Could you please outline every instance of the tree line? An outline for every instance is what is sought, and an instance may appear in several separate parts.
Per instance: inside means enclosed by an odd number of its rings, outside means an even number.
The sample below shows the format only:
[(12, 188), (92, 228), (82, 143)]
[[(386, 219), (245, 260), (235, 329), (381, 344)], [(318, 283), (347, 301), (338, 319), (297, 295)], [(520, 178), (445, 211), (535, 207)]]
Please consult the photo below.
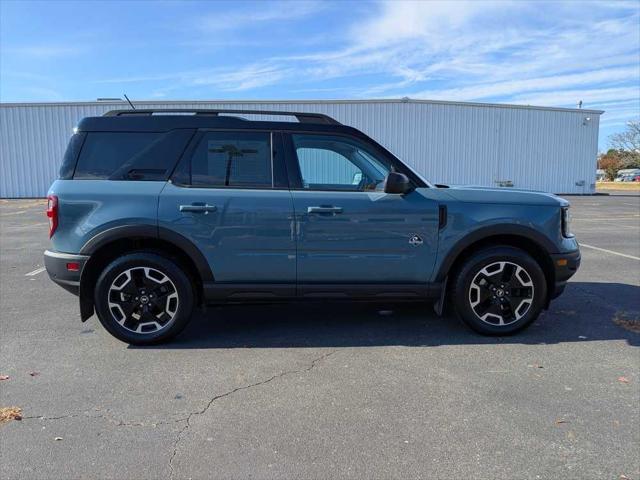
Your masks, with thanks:
[(619, 170), (631, 168), (640, 168), (640, 121), (629, 121), (624, 131), (614, 134), (609, 137), (609, 150), (605, 153), (599, 154), (597, 164), (598, 168), (604, 170), (607, 180), (613, 180)]

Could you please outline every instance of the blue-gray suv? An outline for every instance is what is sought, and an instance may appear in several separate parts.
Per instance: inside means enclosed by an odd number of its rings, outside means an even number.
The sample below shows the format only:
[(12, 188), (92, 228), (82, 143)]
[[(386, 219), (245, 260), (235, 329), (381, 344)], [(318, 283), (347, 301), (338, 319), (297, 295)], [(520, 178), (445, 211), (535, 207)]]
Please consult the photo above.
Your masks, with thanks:
[(45, 252), (45, 265), (52, 280), (79, 296), (81, 318), (84, 322), (95, 312), (105, 328), (116, 337), (132, 344), (154, 344), (173, 338), (186, 326), (196, 305), (296, 300), (431, 301), (440, 315), (448, 302), (467, 325), (486, 335), (510, 334), (530, 324), (563, 289), (580, 264), (579, 245), (570, 231), (569, 202), (552, 194), (516, 190), (432, 185), (367, 135), (322, 114), (227, 110), (127, 110), (81, 119), (65, 153), (59, 176), (47, 194), (52, 248)]

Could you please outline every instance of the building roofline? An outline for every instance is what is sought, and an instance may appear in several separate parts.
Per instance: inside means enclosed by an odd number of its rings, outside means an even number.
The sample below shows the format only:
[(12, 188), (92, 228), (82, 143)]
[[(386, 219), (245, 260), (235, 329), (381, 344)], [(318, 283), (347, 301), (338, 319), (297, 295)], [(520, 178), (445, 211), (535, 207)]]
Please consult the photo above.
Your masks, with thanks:
[[(596, 114), (601, 115), (605, 110), (599, 110), (557, 107), (491, 103), (415, 99), (402, 98), (404, 99), (377, 99), (343, 100), (193, 100), (135, 100), (135, 106), (164, 104), (168, 105), (185, 104), (230, 104), (234, 105), (283, 104), (297, 105), (302, 104), (380, 104), (389, 103), (400, 104), (404, 103), (411, 104), (424, 104), (447, 105), (517, 109), (538, 110)], [(0, 107), (33, 107), (56, 106), (119, 106), (123, 105), (128, 106), (127, 101), (78, 101), (56, 102), (0, 102)]]

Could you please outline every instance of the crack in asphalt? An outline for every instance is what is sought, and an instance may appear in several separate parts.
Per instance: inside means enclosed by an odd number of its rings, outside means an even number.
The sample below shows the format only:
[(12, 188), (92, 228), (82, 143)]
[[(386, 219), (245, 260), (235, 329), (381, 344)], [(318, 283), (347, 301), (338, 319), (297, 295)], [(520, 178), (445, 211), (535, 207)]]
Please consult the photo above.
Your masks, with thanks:
[(227, 392), (212, 397), (206, 405), (200, 410), (191, 413), (183, 419), (177, 419), (176, 421), (185, 421), (184, 427), (179, 431), (174, 444), (172, 453), (168, 463), (170, 471), (169, 479), (173, 479), (174, 471), (173, 462), (178, 452), (179, 446), (184, 433), (189, 429), (192, 416), (205, 414), (214, 403), (220, 399), (231, 395), (239, 391), (245, 390), (264, 385), (282, 377), (293, 374), (305, 373), (313, 369), (317, 363), (325, 359), (334, 354), (338, 350), (334, 350), (318, 357), (312, 360), (308, 367), (296, 370), (288, 370), (272, 376), (265, 380), (251, 384), (235, 388)]
[(238, 387), (221, 394), (212, 397), (202, 409), (188, 413), (186, 416), (167, 421), (160, 421), (147, 424), (141, 421), (128, 421), (115, 418), (112, 416), (103, 414), (91, 415), (84, 413), (73, 413), (55, 416), (36, 415), (24, 416), (20, 420), (25, 421), (31, 420), (52, 421), (63, 420), (73, 418), (102, 419), (114, 424), (116, 426), (139, 427), (149, 426), (153, 427), (184, 422), (183, 428), (178, 432), (169, 461), (170, 474), (169, 479), (173, 478), (174, 472), (173, 462), (178, 452), (179, 446), (185, 432), (190, 428), (190, 423), (193, 416), (205, 414), (216, 401), (220, 399), (234, 394), (239, 391), (245, 390), (264, 385), (282, 377), (289, 375), (309, 372), (320, 362), (337, 352), (337, 350), (333, 350), (318, 357), (312, 360), (308, 366), (300, 369), (283, 371), (264, 380), (251, 384)]
[(120, 419), (107, 415), (91, 415), (74, 413), (65, 415), (55, 416), (34, 415), (32, 416), (23, 416), (20, 420), (34, 420), (49, 421), (62, 420), (72, 418), (77, 418), (81, 417), (89, 419), (102, 419), (112, 423), (116, 426), (142, 427), (147, 426), (155, 427), (159, 425), (164, 425), (181, 422), (186, 420), (186, 417), (182, 418), (178, 418), (170, 421), (161, 421), (149, 423), (145, 423), (141, 421), (128, 421)]
[[(82, 416), (79, 414), (66, 414), (68, 415), (64, 415), (53, 417), (49, 417), (42, 415), (26, 416), (22, 416), (20, 421), (37, 419), (40, 420), (55, 420), (71, 418)], [(93, 418), (94, 417), (86, 416), (89, 418)], [(98, 418), (100, 417), (95, 417)]]

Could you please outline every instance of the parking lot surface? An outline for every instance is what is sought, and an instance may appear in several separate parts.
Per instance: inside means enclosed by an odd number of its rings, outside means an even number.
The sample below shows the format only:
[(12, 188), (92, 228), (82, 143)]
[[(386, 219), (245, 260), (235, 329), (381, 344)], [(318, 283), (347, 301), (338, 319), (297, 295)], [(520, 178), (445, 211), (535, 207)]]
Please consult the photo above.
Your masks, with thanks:
[(451, 316), (436, 317), (428, 306), (326, 304), (301, 306), (217, 307), (199, 313), (175, 343), (151, 348), (132, 348), (107, 335), (95, 317), (81, 324), (76, 298), (51, 282), (42, 270), (42, 252), (48, 245), (43, 200), (0, 200), (0, 376), (0, 407), (21, 407), (23, 420), (0, 423), (0, 478), (284, 478), (484, 478), (615, 479), (640, 478), (640, 195), (569, 197), (573, 205), (574, 230), (582, 244), (583, 264), (563, 295), (528, 330), (507, 338), (486, 338), (473, 333)]

